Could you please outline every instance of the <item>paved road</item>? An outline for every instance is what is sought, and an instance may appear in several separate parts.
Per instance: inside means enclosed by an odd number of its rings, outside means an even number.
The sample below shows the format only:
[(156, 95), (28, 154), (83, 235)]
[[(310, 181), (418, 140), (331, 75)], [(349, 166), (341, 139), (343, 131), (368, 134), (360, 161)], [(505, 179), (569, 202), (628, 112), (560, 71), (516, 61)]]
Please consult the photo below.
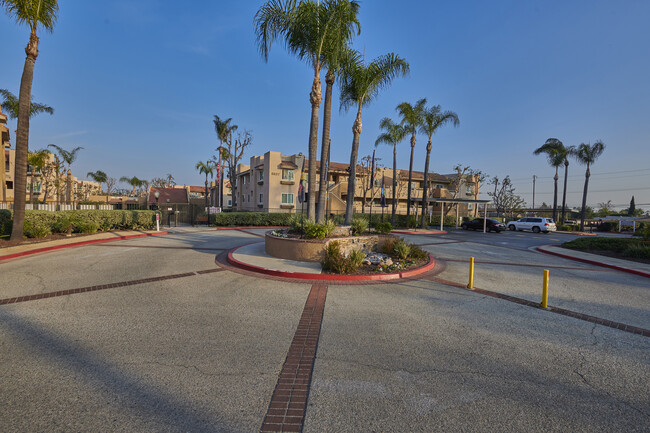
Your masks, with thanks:
[[(538, 236), (547, 243), (554, 235), (458, 233), (441, 236), (408, 236), (440, 259), (442, 272), (434, 278), (385, 284), (329, 285), (303, 432), (548, 431), (650, 431), (650, 339), (460, 289), (443, 282), (462, 283), (467, 279), (466, 259), (471, 255), (477, 258), (476, 286), (533, 300), (540, 296), (541, 267), (520, 266), (535, 260), (551, 269), (551, 304), (650, 329), (649, 280), (532, 252), (528, 248)], [(259, 240), (260, 231), (186, 231), (163, 237), (138, 239), (70, 249), (0, 263), (0, 299), (102, 285), (99, 290), (0, 306), (0, 431), (120, 431), (167, 432), (194, 431), (254, 432), (260, 429), (311, 287), (303, 283), (289, 283), (218, 269), (214, 256), (225, 250)]]

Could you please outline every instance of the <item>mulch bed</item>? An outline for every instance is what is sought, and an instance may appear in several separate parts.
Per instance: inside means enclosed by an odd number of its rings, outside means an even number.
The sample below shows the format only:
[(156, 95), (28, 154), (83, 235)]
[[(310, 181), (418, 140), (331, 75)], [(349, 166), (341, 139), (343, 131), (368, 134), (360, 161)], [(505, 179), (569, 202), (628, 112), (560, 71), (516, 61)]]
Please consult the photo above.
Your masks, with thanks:
[[(411, 264), (399, 270), (388, 272), (377, 272), (376, 270), (377, 266), (373, 265), (362, 265), (357, 271), (349, 273), (344, 275), (379, 275), (384, 273), (388, 274), (393, 273), (402, 272), (421, 267), (427, 264), (429, 260), (428, 258), (424, 258), (420, 259), (410, 259), (415, 261)], [(322, 274), (338, 275), (342, 275), (332, 272), (323, 270)], [(398, 260), (393, 259), (395, 263)]]

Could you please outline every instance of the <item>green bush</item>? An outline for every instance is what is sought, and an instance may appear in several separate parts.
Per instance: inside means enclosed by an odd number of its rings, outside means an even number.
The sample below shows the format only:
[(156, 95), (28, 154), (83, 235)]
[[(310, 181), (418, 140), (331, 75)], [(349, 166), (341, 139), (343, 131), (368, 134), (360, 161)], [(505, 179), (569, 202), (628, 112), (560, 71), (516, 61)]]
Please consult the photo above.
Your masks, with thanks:
[(627, 249), (629, 246), (642, 243), (636, 239), (599, 237), (582, 237), (562, 244), (563, 247), (571, 249), (584, 250), (607, 250), (621, 252)]
[(217, 226), (289, 226), (291, 217), (295, 215), (290, 213), (277, 213), (255, 212), (223, 212), (210, 215), (210, 224)]
[(637, 244), (632, 244), (627, 247), (622, 253), (625, 257), (637, 258), (650, 259), (650, 245), (646, 245), (639, 243), (635, 243)]
[[(53, 233), (67, 233), (70, 226), (74, 232), (93, 233), (100, 229), (103, 231), (129, 229), (137, 230), (144, 229), (152, 229), (155, 225), (155, 211), (143, 210), (88, 210), (54, 211), (25, 210), (25, 236), (32, 237), (42, 237)], [(2, 209), (0, 213), (0, 230), (2, 235), (9, 235), (11, 232), (13, 212)]]
[(347, 274), (356, 271), (361, 265), (365, 255), (361, 250), (353, 250), (348, 257), (345, 257), (340, 250), (340, 245), (338, 241), (333, 241), (328, 244), (326, 251), (326, 255), (322, 263), (323, 269), (339, 274)]
[(411, 249), (410, 253), (409, 258), (416, 259), (421, 259), (428, 258), (428, 253), (425, 251), (420, 247), (416, 245), (411, 244)]
[(354, 236), (359, 236), (364, 234), (368, 229), (369, 222), (365, 217), (359, 216), (355, 216), (352, 221), (351, 226), (351, 231)]
[(327, 237), (331, 234), (335, 227), (333, 223), (317, 224), (310, 220), (305, 220), (304, 230), (304, 234), (305, 238), (310, 239), (323, 239)]
[(378, 222), (375, 227), (377, 231), (378, 232), (382, 234), (389, 234), (392, 230), (393, 228), (391, 223), (389, 222)]
[(403, 260), (408, 258), (411, 254), (411, 245), (406, 242), (402, 239), (398, 239), (394, 244), (393, 250), (394, 254), (396, 254), (398, 258)]
[(606, 221), (601, 223), (601, 224), (597, 226), (596, 230), (602, 232), (611, 232), (618, 231), (618, 223), (610, 222)]

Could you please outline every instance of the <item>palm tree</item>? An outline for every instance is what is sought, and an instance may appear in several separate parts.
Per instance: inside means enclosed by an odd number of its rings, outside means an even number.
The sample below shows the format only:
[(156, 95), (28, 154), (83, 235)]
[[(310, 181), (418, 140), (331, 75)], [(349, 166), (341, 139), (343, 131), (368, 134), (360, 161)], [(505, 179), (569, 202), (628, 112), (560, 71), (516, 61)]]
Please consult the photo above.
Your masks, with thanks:
[(341, 69), (346, 62), (345, 56), (347, 55), (352, 33), (347, 31), (350, 25), (356, 26), (357, 34), (360, 34), (360, 25), (357, 19), (359, 7), (358, 1), (350, 1), (348, 4), (350, 7), (349, 13), (341, 18), (337, 23), (341, 31), (331, 33), (332, 38), (328, 38), (328, 44), (324, 60), (327, 71), (325, 75), (326, 88), (324, 100), (323, 130), (322, 135), (321, 150), (320, 173), (318, 196), (318, 205), (316, 211), (316, 222), (321, 223), (325, 220), (325, 204), (328, 184), (328, 180), (326, 174), (330, 148), (330, 136), (331, 116), (332, 96), (333, 86), (337, 75), (340, 76)]
[(580, 230), (584, 231), (584, 224), (586, 205), (589, 178), (590, 176), (590, 167), (598, 158), (603, 152), (605, 148), (605, 144), (599, 140), (592, 145), (581, 143), (577, 149), (575, 155), (579, 162), (586, 165), (585, 181), (583, 195), (581, 211), (581, 219)]
[(343, 28), (338, 24), (351, 12), (350, 0), (325, 0), (317, 3), (312, 0), (297, 1), (293, 0), (268, 0), (258, 11), (255, 16), (255, 31), (259, 48), (264, 60), (268, 62), (268, 56), (272, 43), (279, 39), (283, 40), (288, 51), (311, 66), (314, 73), (312, 88), (310, 94), (311, 112), (308, 155), (309, 160), (308, 175), (308, 217), (315, 218), (315, 201), (317, 140), (319, 109), (322, 98), (320, 72), (325, 63), (326, 54), (332, 37), (342, 38), (341, 32), (351, 33), (354, 23), (349, 20), (347, 28)]
[(385, 131), (375, 140), (375, 146), (376, 146), (382, 143), (393, 145), (393, 153), (392, 198), (393, 196), (392, 203), (391, 224), (395, 225), (396, 211), (396, 206), (397, 200), (396, 196), (397, 180), (396, 158), (397, 152), (397, 145), (406, 138), (406, 132), (402, 125), (394, 123), (391, 119), (386, 117), (380, 121), (380, 128)]
[(404, 102), (398, 105), (396, 109), (402, 118), (401, 123), (405, 127), (407, 134), (411, 133), (411, 147), (408, 182), (407, 189), (407, 221), (409, 220), (410, 212), (412, 188), (412, 180), (413, 162), (414, 150), (416, 142), (416, 133), (419, 129), (422, 123), (422, 118), (424, 111), (426, 102), (426, 98), (421, 98), (413, 107), (410, 103)]
[(389, 87), (394, 78), (408, 74), (410, 65), (403, 59), (393, 53), (382, 56), (365, 65), (359, 53), (349, 56), (350, 63), (343, 68), (340, 100), (342, 109), (348, 110), (353, 106), (357, 106), (357, 114), (352, 128), (353, 134), (353, 140), (351, 150), (348, 185), (348, 191), (346, 203), (345, 224), (349, 225), (352, 221), (356, 179), (356, 169), (358, 153), (359, 139), (362, 129), (362, 108), (374, 100), (382, 89)]
[[(6, 111), (9, 119), (14, 119), (18, 118), (19, 99), (6, 89), (0, 89), (0, 94), (4, 99), (0, 104)], [(31, 118), (35, 115), (45, 112), (51, 115), (54, 113), (54, 109), (47, 105), (31, 101), (29, 117)]]
[(196, 164), (195, 168), (201, 173), (205, 173), (205, 203), (206, 209), (208, 206), (208, 175), (213, 176), (215, 167), (212, 161), (208, 160), (206, 163), (201, 161)]
[(31, 166), (30, 198), (30, 202), (34, 202), (33, 195), (34, 189), (34, 185), (37, 171), (40, 173), (43, 169), (47, 163), (50, 152), (46, 149), (42, 149), (35, 152), (28, 152), (28, 165)]
[(563, 146), (561, 152), (563, 156), (564, 160), (565, 171), (564, 175), (563, 196), (562, 201), (561, 222), (564, 224), (565, 219), (566, 205), (567, 183), (568, 177), (569, 157), (575, 156), (576, 152), (576, 146), (569, 146), (567, 147)]
[(99, 170), (95, 172), (88, 172), (86, 176), (90, 178), (94, 181), (101, 184), (101, 183), (105, 183), (107, 187), (107, 194), (106, 199), (107, 205), (109, 201), (110, 191), (110, 189), (108, 179), (109, 179), (106, 173), (102, 171)]
[(71, 164), (76, 160), (78, 151), (83, 149), (83, 147), (75, 147), (72, 151), (68, 151), (54, 144), (49, 144), (48, 147), (51, 147), (57, 150), (58, 153), (62, 160), (68, 165), (67, 169), (66, 186), (66, 200), (67, 204), (72, 204), (72, 183)]
[(231, 124), (232, 117), (222, 121), (218, 115), (214, 115), (214, 127), (220, 141), (220, 145), (217, 149), (218, 155), (218, 165), (219, 169), (218, 174), (219, 179), (218, 180), (219, 185), (218, 188), (218, 195), (217, 206), (222, 207), (223, 205), (223, 186), (224, 172), (223, 165), (228, 158), (228, 152), (226, 148), (224, 148), (223, 143), (238, 129), (237, 125)]
[(132, 186), (133, 190), (131, 195), (136, 196), (136, 188), (141, 187), (143, 186), (146, 181), (142, 180), (141, 180), (135, 176), (130, 178), (126, 176), (124, 176), (120, 178), (120, 182), (124, 182), (127, 183)]
[(566, 157), (566, 150), (562, 142), (555, 138), (550, 138), (546, 140), (545, 144), (538, 148), (534, 152), (535, 155), (544, 154), (546, 155), (550, 166), (555, 167), (554, 186), (553, 219), (557, 221), (557, 207), (558, 185), (558, 172), (560, 165), (564, 164)]
[(23, 240), (24, 219), (26, 196), (26, 181), (29, 127), (29, 120), (31, 112), (31, 91), (35, 61), (38, 55), (38, 40), (37, 31), (39, 24), (46, 30), (52, 32), (57, 18), (58, 8), (57, 0), (0, 0), (0, 4), (9, 16), (15, 19), (18, 24), (27, 24), (30, 29), (30, 36), (29, 41), (25, 49), (26, 55), (20, 87), (19, 96), (19, 105), (17, 121), (14, 190), (14, 213), (11, 240)]
[(425, 162), (423, 196), (422, 204), (421, 223), (422, 228), (425, 228), (425, 216), (427, 203), (426, 199), (428, 194), (428, 189), (427, 185), (429, 164), (432, 147), (432, 136), (437, 130), (440, 127), (447, 123), (452, 123), (456, 128), (459, 124), (459, 119), (456, 113), (452, 111), (446, 111), (442, 112), (440, 105), (435, 105), (430, 108), (424, 109), (421, 123), (419, 131), (428, 136), (427, 150)]

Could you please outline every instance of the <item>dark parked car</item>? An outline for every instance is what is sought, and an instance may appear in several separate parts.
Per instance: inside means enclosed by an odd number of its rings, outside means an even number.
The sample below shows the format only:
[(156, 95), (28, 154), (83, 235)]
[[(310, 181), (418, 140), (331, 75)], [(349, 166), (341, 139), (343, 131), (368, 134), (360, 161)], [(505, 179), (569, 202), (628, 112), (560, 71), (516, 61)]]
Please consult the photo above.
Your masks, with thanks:
[[(494, 219), (489, 219), (489, 218), (485, 220), (486, 224), (485, 226), (487, 232), (494, 231), (498, 233), (503, 230), (506, 230), (506, 225)], [(461, 227), (465, 230), (470, 229), (479, 230), (483, 230), (484, 224), (484, 219), (478, 218), (473, 220), (461, 223)]]

